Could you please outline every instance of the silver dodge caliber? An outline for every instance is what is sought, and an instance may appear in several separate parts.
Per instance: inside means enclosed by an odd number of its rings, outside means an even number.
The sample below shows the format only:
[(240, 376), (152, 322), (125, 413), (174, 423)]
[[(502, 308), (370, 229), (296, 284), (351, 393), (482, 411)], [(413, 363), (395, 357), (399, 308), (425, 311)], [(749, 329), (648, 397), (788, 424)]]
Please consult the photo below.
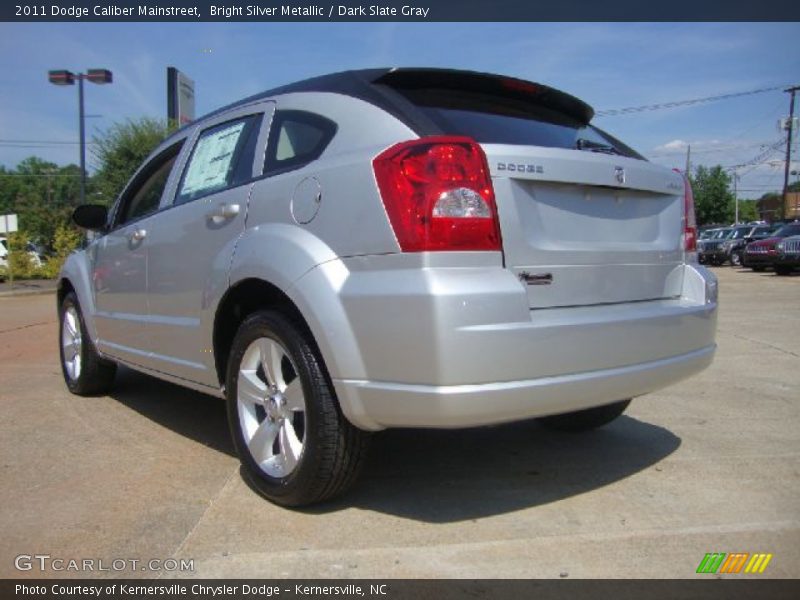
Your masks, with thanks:
[(680, 173), (649, 163), (625, 144), (590, 124), (594, 111), (581, 100), (546, 86), (509, 77), (465, 71), (399, 68), (350, 71), (307, 80), (250, 97), (197, 120), (165, 140), (137, 171), (112, 208), (85, 204), (74, 211), (75, 223), (98, 234), (86, 249), (70, 255), (61, 273), (58, 294), (62, 367), (68, 390), (79, 395), (107, 393), (120, 364), (226, 400), (233, 442), (248, 476), (267, 499), (288, 506), (308, 505), (340, 494), (354, 482), (365, 457), (370, 432), (393, 427), (460, 428), (538, 418), (548, 427), (576, 432), (602, 426), (620, 415), (633, 398), (662, 388), (708, 367), (715, 350), (717, 284), (714, 275), (696, 263), (692, 189)]

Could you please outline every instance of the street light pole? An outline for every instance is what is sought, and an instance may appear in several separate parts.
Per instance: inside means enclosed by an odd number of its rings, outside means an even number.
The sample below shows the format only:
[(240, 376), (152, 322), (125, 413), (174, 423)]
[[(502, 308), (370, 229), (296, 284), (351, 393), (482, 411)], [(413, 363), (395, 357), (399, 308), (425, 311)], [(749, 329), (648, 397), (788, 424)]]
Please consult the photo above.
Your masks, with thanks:
[(86, 184), (85, 153), (85, 125), (84, 102), (84, 74), (77, 74), (78, 84), (79, 106), (79, 133), (80, 155), (80, 189), (79, 204), (85, 204)]
[(96, 84), (105, 84), (112, 83), (113, 79), (112, 72), (106, 69), (88, 69), (86, 73), (73, 73), (67, 70), (52, 70), (48, 72), (48, 80), (54, 85), (74, 85), (76, 79), (78, 81), (79, 115), (80, 172), (80, 204), (85, 204), (86, 188), (85, 139), (84, 79)]

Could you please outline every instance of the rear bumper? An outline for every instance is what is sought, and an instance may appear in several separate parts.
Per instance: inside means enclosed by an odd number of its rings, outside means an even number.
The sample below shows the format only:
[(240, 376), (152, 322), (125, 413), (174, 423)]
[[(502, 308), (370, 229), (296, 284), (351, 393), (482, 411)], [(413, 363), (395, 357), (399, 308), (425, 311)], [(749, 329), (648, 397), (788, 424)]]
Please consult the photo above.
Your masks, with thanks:
[[(507, 422), (595, 406), (652, 392), (697, 372), (709, 365), (715, 349), (716, 313), (716, 277), (699, 265), (681, 265), (675, 275), (683, 280), (681, 298), (569, 308), (528, 309), (527, 290), (511, 272), (496, 264), (480, 268), (403, 268), (414, 256), (345, 259), (338, 267), (321, 265), (321, 275), (329, 268), (339, 272), (336, 298), (342, 310), (324, 322), (311, 323), (345, 414), (359, 428), (374, 430), (390, 427), (462, 427)], [(374, 270), (377, 263), (388, 268)]]
[(618, 368), (527, 380), (458, 386), (435, 386), (347, 380), (335, 382), (340, 397), (364, 407), (366, 416), (379, 427), (412, 427), (459, 428), (509, 422), (588, 408), (642, 395), (660, 389), (697, 373), (706, 368), (712, 361), (716, 346), (712, 345), (686, 354), (650, 362), (633, 364)]

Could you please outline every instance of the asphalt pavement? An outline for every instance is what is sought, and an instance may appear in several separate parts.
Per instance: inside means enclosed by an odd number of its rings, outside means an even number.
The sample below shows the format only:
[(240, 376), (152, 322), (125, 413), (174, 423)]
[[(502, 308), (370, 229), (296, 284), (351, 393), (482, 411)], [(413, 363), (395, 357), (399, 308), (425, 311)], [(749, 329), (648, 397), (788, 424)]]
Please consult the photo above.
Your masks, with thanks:
[[(625, 416), (603, 429), (583, 435), (552, 434), (532, 422), (460, 431), (398, 430), (376, 434), (368, 467), (352, 493), (330, 504), (300, 512), (279, 508), (262, 499), (244, 482), (229, 439), (222, 401), (122, 369), (112, 395), (92, 398), (72, 397), (63, 385), (58, 359), (54, 295), (0, 297), (0, 455), (3, 459), (0, 492), (0, 577), (241, 577), (478, 578), (691, 577), (708, 552), (770, 552), (773, 556), (764, 574), (738, 577), (800, 577), (800, 276), (784, 277), (718, 267), (721, 300), (717, 355), (712, 367), (694, 378), (634, 401)], [(39, 555), (67, 561), (90, 559), (110, 570), (87, 572), (41, 568), (19, 557)], [(171, 559), (189, 561), (193, 570), (183, 571), (141, 565)], [(113, 560), (125, 560), (124, 569), (109, 568)]]

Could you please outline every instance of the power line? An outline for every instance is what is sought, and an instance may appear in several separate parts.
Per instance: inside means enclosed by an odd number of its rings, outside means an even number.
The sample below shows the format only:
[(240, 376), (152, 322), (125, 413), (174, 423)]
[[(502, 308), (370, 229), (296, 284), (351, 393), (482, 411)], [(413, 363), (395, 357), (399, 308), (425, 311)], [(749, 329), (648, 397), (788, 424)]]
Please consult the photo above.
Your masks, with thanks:
[[(767, 141), (748, 144), (736, 143), (724, 143), (714, 144), (714, 148), (696, 150), (693, 145), (692, 150), (692, 154), (702, 154), (709, 153), (728, 152), (732, 150), (741, 150), (766, 146), (772, 142)], [(664, 150), (654, 153), (648, 153), (648, 156), (655, 157), (673, 156), (677, 154), (685, 154), (687, 148), (684, 147), (673, 150)]]
[(764, 164), (766, 158), (770, 156), (784, 144), (784, 140), (783, 139), (770, 145), (765, 150), (755, 157), (743, 163), (729, 166), (723, 168), (727, 170), (734, 170), (740, 168), (751, 166), (754, 168), (760, 164)]
[(5, 177), (36, 177), (59, 178), (79, 178), (80, 174), (59, 173), (49, 174), (45, 174), (41, 173), (37, 174), (33, 173), (20, 173), (6, 172), (4, 173), (0, 173), (0, 178)]
[[(75, 144), (68, 142), (59, 143), (51, 142), (39, 142), (35, 141), (25, 142), (20, 141), (18, 142), (4, 142), (0, 141), (0, 148), (70, 148)], [(92, 143), (88, 143), (90, 146)]]
[(79, 144), (79, 141), (63, 140), (39, 140), (17, 139), (0, 139), (0, 143), (31, 143), (54, 144)]
[(730, 99), (745, 96), (752, 95), (785, 89), (786, 85), (780, 85), (752, 90), (685, 100), (667, 102), (655, 104), (596, 111), (595, 116), (600, 117), (617, 116), (627, 114), (666, 109), (685, 106)]

